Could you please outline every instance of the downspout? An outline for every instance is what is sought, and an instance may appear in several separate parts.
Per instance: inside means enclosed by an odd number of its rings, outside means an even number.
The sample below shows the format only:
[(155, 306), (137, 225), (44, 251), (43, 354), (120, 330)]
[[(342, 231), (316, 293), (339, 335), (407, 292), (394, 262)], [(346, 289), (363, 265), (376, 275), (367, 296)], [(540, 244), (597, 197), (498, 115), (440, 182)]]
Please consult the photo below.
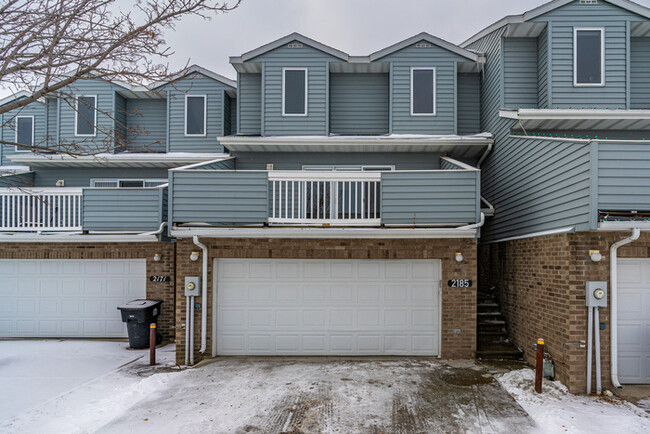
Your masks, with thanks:
[(468, 230), (481, 228), (484, 225), (485, 221), (485, 215), (482, 211), (480, 215), (480, 220), (478, 223), (470, 225), (459, 227), (456, 229), (461, 230)]
[(610, 335), (611, 379), (612, 383), (617, 389), (622, 387), (618, 379), (617, 342), (617, 257), (617, 251), (619, 247), (629, 244), (639, 239), (640, 235), (640, 228), (633, 228), (631, 236), (615, 243), (611, 246), (610, 253)]
[(477, 168), (480, 169), (482, 164), (485, 160), (493, 148), (494, 144), (491, 141), (488, 145), (486, 150), (481, 157), (476, 165)]
[(207, 315), (208, 293), (208, 248), (199, 241), (199, 236), (193, 236), (193, 241), (195, 245), (202, 249), (202, 280), (201, 284), (202, 288), (201, 323), (201, 347), (199, 351), (200, 354), (204, 354), (207, 347)]

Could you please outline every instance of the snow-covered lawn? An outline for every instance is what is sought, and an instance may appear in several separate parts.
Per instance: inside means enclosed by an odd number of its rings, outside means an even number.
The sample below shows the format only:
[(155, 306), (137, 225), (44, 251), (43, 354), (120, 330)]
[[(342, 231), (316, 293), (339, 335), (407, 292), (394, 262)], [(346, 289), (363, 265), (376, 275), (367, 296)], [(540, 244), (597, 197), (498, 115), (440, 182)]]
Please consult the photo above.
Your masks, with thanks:
[(40, 406), (50, 400), (81, 386), (142, 356), (143, 352), (125, 350), (128, 344), (124, 342), (92, 341), (22, 340), (1, 340), (0, 348), (0, 423), (32, 408)]
[(536, 432), (545, 433), (622, 433), (630, 434), (650, 432), (650, 417), (645, 411), (627, 402), (614, 397), (579, 396), (570, 394), (564, 386), (558, 382), (545, 381), (543, 385), (543, 394), (537, 394), (534, 390), (534, 371), (530, 369), (523, 369), (506, 373), (497, 377), (502, 386), (509, 392), (534, 420), (537, 425)]

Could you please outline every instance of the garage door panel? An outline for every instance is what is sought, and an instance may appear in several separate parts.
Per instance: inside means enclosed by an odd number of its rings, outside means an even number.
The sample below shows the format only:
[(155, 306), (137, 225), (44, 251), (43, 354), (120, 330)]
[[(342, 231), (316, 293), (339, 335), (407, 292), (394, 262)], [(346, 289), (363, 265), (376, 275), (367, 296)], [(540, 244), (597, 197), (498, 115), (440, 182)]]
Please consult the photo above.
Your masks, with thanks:
[(650, 383), (650, 259), (620, 259), (619, 263), (618, 314), (618, 353), (619, 375), (620, 381), (624, 384), (645, 384)]
[(126, 330), (116, 306), (132, 299), (146, 297), (146, 259), (114, 260), (101, 259), (97, 260), (4, 260), (0, 261), (3, 277), (0, 281), (0, 312), (3, 316), (0, 337), (126, 337)]
[(439, 311), (438, 303), (439, 261), (383, 260), (285, 260), (221, 259), (216, 262), (217, 272), (218, 315), (217, 352), (223, 355), (379, 355), (384, 354), (407, 355), (437, 355)]

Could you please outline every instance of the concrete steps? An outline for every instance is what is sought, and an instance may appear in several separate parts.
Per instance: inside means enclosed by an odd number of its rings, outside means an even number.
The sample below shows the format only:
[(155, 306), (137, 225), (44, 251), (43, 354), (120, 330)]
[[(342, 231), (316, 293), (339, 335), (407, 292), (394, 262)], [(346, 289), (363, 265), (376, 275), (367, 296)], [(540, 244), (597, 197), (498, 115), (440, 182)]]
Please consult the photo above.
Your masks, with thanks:
[(494, 294), (480, 292), (477, 297), (478, 301), (477, 308), (477, 357), (483, 359), (496, 359), (519, 360), (523, 359), (523, 352), (516, 347), (509, 341), (506, 321), (501, 313), (499, 305)]

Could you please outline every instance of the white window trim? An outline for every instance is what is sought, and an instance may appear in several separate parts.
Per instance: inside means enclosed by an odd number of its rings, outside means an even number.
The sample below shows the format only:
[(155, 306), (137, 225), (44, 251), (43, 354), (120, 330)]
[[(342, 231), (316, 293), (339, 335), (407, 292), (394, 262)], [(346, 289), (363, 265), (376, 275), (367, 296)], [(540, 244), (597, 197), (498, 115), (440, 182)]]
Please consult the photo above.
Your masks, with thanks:
[[(410, 78), (410, 116), (437, 116), (437, 72), (435, 67), (411, 67)], [(428, 70), (433, 71), (433, 113), (414, 113), (414, 83), (413, 79), (415, 70)]]
[[(207, 95), (203, 94), (191, 94), (193, 95), (186, 94), (185, 97), (184, 123), (184, 137), (207, 137)], [(188, 104), (188, 98), (203, 98), (204, 102), (204, 119), (203, 126), (204, 134), (189, 134), (187, 131), (187, 118), (188, 110), (187, 112)]]
[[(282, 70), (282, 117), (308, 117), (308, 89), (309, 85), (308, 78), (308, 68), (304, 67), (284, 67)], [(287, 114), (285, 108), (285, 91), (286, 71), (305, 71), (305, 83), (304, 114)]]
[[(31, 118), (32, 122), (32, 148), (35, 143), (35, 116), (31, 115), (19, 115), (14, 118), (15, 140), (16, 143), (18, 143), (18, 119), (23, 118)], [(32, 152), (32, 150), (23, 148), (22, 146), (15, 146), (15, 152)]]
[[(101, 188), (157, 188), (155, 187), (145, 187), (146, 182), (160, 182), (167, 183), (168, 181), (167, 179), (157, 178), (133, 178), (135, 179), (129, 178), (100, 178), (98, 179), (91, 179), (90, 186), (96, 189), (95, 184), (101, 182), (114, 182), (118, 185), (115, 187), (98, 187)], [(119, 187), (121, 181), (142, 181), (144, 187)]]
[[(96, 137), (97, 133), (97, 115), (98, 99), (97, 95), (76, 95), (75, 98), (74, 136), (77, 137)], [(84, 98), (90, 98), (90, 97), (94, 98), (94, 113), (93, 128), (94, 126), (93, 134), (78, 134), (78, 129), (79, 107), (79, 99), (83, 97)]]
[[(574, 27), (573, 44), (573, 75), (574, 87), (604, 87), (605, 85), (605, 35), (605, 27)], [(601, 83), (578, 83), (577, 76), (578, 47), (577, 40), (578, 31), (601, 31)]]

